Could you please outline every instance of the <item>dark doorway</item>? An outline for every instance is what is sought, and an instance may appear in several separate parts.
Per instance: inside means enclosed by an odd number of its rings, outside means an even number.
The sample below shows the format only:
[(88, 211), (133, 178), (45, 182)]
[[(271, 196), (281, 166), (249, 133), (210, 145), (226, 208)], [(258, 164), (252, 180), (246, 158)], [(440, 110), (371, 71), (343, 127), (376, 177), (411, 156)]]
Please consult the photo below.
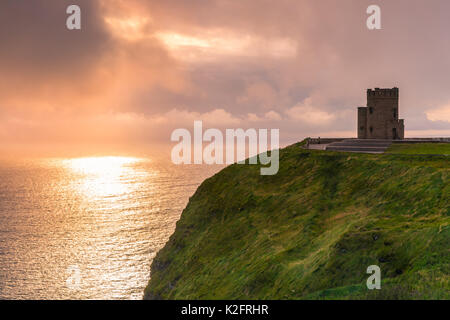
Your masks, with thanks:
[(394, 140), (398, 139), (397, 130), (398, 129), (394, 128), (392, 130), (392, 135)]

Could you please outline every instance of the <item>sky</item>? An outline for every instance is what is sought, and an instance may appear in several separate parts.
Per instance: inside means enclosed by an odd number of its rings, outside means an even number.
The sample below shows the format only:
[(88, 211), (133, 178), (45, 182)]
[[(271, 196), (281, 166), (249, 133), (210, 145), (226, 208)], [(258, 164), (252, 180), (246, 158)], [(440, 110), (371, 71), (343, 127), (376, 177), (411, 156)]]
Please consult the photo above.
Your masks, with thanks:
[[(450, 136), (450, 2), (446, 0), (419, 1), (411, 0), (290, 0), (207, 0), (71, 0), (1, 0), (0, 5), (0, 154), (16, 155), (156, 154), (166, 152), (174, 143), (170, 141), (171, 132), (178, 128), (192, 128), (194, 120), (202, 120), (205, 128), (279, 128), (280, 144), (287, 145), (308, 137), (356, 137), (356, 107), (366, 105), (366, 88), (400, 87), (400, 117), (405, 119), (406, 137)], [(81, 30), (68, 30), (66, 9), (71, 3), (81, 7)], [(366, 9), (372, 3), (381, 7), (381, 30), (368, 30)]]

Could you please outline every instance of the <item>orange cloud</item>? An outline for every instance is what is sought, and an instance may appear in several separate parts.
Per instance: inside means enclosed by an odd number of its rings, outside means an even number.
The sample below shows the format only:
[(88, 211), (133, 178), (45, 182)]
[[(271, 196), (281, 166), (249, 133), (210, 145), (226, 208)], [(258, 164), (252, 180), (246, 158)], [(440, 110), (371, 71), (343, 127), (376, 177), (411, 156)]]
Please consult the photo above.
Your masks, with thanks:
[[(447, 105), (424, 110), (423, 106), (436, 101), (450, 101), (446, 84), (450, 68), (450, 44), (445, 41), (450, 23), (443, 13), (450, 11), (450, 2), (442, 0), (428, 4), (418, 1), (397, 0), (383, 5), (383, 31), (371, 32), (365, 28), (364, 17), (367, 3), (358, 0), (288, 1), (197, 1), (81, 0), (77, 2), (82, 9), (82, 30), (74, 32), (65, 28), (65, 9), (71, 1), (6, 1), (0, 1), (0, 71), (0, 146), (20, 149), (59, 146), (75, 150), (125, 150), (132, 145), (138, 150), (150, 145), (167, 144), (172, 128), (190, 126), (194, 120), (204, 120), (206, 125), (218, 127), (246, 127), (251, 126), (280, 127), (281, 139), (290, 143), (307, 136), (355, 132), (356, 106), (365, 104), (365, 88), (381, 86), (399, 86), (401, 98), (400, 112), (406, 120), (406, 132), (446, 132), (449, 122)], [(412, 9), (405, 14), (404, 5)]]

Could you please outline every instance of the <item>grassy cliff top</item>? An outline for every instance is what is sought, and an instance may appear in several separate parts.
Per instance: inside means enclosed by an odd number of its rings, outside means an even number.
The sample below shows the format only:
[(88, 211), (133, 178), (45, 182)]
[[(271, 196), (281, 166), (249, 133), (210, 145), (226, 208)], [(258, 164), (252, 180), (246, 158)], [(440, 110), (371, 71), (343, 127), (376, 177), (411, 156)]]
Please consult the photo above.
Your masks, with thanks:
[(394, 154), (427, 154), (446, 155), (450, 155), (450, 143), (416, 143), (412, 144), (408, 143), (393, 143), (387, 151), (387, 153)]
[[(261, 176), (257, 165), (231, 165), (202, 183), (190, 200), (177, 224), (176, 230), (166, 245), (157, 255), (152, 264), (151, 279), (145, 291), (145, 298), (160, 299), (367, 299), (377, 298), (434, 299), (450, 299), (450, 245), (450, 169), (448, 156), (395, 154), (375, 155), (304, 150), (299, 143), (280, 150), (280, 170), (276, 176)], [(368, 290), (366, 268), (374, 264), (380, 266), (382, 277), (382, 290)]]

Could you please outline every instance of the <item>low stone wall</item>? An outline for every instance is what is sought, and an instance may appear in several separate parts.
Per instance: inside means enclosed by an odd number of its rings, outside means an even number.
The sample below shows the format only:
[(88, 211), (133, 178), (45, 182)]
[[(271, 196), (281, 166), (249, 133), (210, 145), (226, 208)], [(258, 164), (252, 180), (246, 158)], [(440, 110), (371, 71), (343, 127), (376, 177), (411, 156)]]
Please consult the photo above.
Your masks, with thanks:
[(348, 139), (352, 139), (350, 138), (309, 138), (309, 144), (328, 144), (330, 143), (342, 141)]
[[(394, 143), (450, 143), (450, 137), (435, 137), (433, 138), (407, 138), (399, 140), (388, 140), (393, 142)], [(345, 140), (351, 139), (356, 140), (360, 140), (356, 138), (309, 138), (309, 144), (327, 144), (335, 142), (339, 142)], [(370, 139), (361, 139), (364, 140), (372, 140)], [(381, 140), (383, 139), (379, 139), (377, 140)]]
[(434, 138), (406, 138), (402, 140), (394, 140), (391, 142), (396, 143), (450, 143), (450, 137), (438, 137)]

